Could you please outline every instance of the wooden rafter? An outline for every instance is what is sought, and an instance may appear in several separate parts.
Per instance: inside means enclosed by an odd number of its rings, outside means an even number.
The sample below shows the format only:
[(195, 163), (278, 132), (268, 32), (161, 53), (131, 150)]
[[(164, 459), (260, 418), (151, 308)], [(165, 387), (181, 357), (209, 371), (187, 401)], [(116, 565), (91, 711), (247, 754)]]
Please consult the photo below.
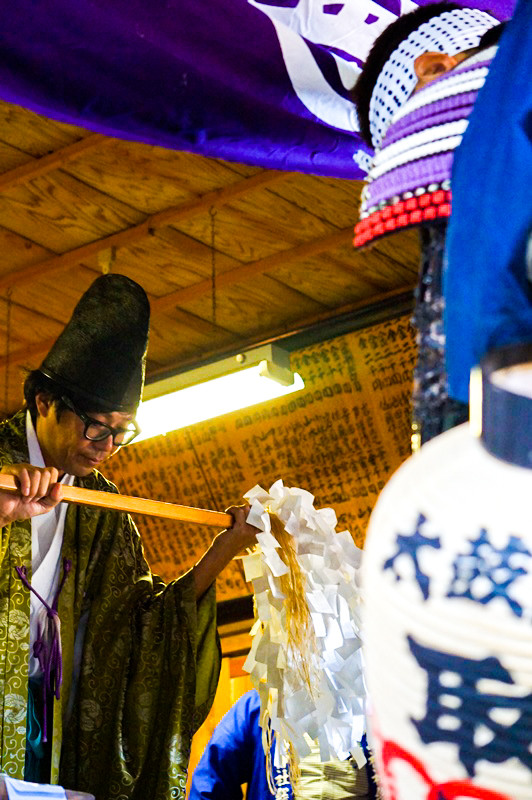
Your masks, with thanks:
[[(254, 262), (244, 264), (217, 275), (216, 280), (217, 291), (236, 283), (241, 283), (265, 273), (280, 266), (304, 260), (340, 246), (352, 241), (354, 230), (350, 227), (331, 234), (274, 254)], [(212, 286), (211, 279), (206, 279), (190, 286), (185, 287), (152, 302), (152, 309), (160, 311), (195, 300), (208, 292)]]
[[(270, 329), (267, 337), (248, 336), (237, 341), (238, 349), (242, 351), (277, 341), (282, 346), (282, 338), (302, 332), (312, 327), (344, 315), (354, 314), (363, 311), (368, 305), (368, 300), (355, 301), (336, 308), (317, 312), (299, 319), (296, 324), (289, 328), (285, 325)], [(371, 305), (378, 305), (397, 300), (403, 300), (406, 294), (414, 292), (415, 284), (411, 284), (389, 291), (383, 291), (371, 297)], [(222, 358), (235, 351), (235, 345), (231, 345), (213, 349), (205, 356), (210, 360)], [(193, 358), (180, 361), (178, 366), (180, 372), (198, 366), (198, 360)], [(169, 373), (172, 369), (172, 364), (150, 370), (149, 377), (152, 378)]]
[(191, 218), (212, 208), (219, 208), (236, 199), (258, 188), (262, 188), (287, 177), (290, 173), (270, 170), (262, 172), (225, 187), (208, 192), (197, 199), (179, 206), (169, 208), (149, 216), (141, 223), (85, 245), (75, 248), (60, 255), (50, 257), (22, 269), (11, 271), (0, 277), (0, 290), (25, 284), (53, 273), (65, 270), (97, 255), (108, 248), (128, 246), (146, 237), (157, 228), (162, 227)]
[(39, 158), (33, 158), (28, 162), (10, 170), (0, 175), (0, 191), (4, 191), (20, 184), (25, 183), (33, 179), (65, 166), (69, 162), (85, 154), (90, 150), (104, 142), (110, 139), (102, 134), (92, 134), (65, 147)]
[[(367, 299), (357, 303), (350, 303), (340, 308), (324, 310), (299, 321), (298, 328), (305, 328), (336, 316), (354, 311), (367, 305)], [(9, 357), (10, 364), (19, 364), (25, 361), (31, 362), (35, 357), (48, 352), (56, 339), (47, 339), (47, 340), (12, 352)], [(184, 301), (182, 297), (176, 298), (181, 292), (177, 291), (156, 299), (152, 299), (150, 303), (153, 314), (162, 313)], [(372, 298), (372, 302), (381, 302), (400, 294), (405, 291), (405, 287), (399, 289), (381, 293)], [(244, 349), (253, 346), (252, 340), (248, 339), (238, 341), (236, 334), (232, 340)], [(211, 286), (210, 281), (202, 281), (194, 286), (203, 286), (202, 294), (210, 290)], [(284, 326), (272, 332), (272, 337), (281, 336), (287, 332)], [(290, 253), (303, 250), (304, 245), (292, 249), (286, 254), (288, 258), (284, 263), (288, 263)], [(327, 249), (326, 244), (331, 237), (326, 236), (320, 240), (315, 240), (312, 244), (321, 241), (324, 246), (323, 249)], [(0, 369), (6, 365), (6, 356), (0, 358)], [(204, 325), (211, 329), (215, 327), (205, 319)], [(188, 312), (181, 310), (179, 312), (183, 320)], [(262, 259), (254, 264), (260, 264), (268, 259)], [(414, 286), (407, 286), (406, 290), (410, 290)], [(253, 264), (247, 264), (243, 266), (253, 267)], [(200, 319), (194, 315), (191, 315), (196, 320)], [(237, 272), (240, 268), (228, 272)], [(226, 285), (237, 280), (229, 281)], [(337, 237), (340, 234), (332, 234)], [(307, 257), (301, 254), (301, 258)], [(195, 299), (199, 295), (193, 295)]]
[[(418, 243), (413, 233), (404, 232), (359, 255), (350, 247), (360, 182), (322, 179), (318, 176), (264, 170), (141, 145), (123, 145), (115, 139), (7, 109), (3, 111), (6, 125), (0, 138), (0, 201), (3, 223), (0, 227), (0, 328), (3, 334), (0, 350), (0, 377), (5, 411), (19, 404), (21, 366), (36, 367), (54, 342), (80, 292), (101, 272), (123, 271), (144, 285), (151, 301), (153, 327), (148, 368), (150, 377), (183, 369), (302, 331), (313, 339), (321, 330), (348, 331), (353, 311), (405, 290), (417, 275)], [(223, 212), (224, 225), (214, 229), (214, 214), (214, 210)]]

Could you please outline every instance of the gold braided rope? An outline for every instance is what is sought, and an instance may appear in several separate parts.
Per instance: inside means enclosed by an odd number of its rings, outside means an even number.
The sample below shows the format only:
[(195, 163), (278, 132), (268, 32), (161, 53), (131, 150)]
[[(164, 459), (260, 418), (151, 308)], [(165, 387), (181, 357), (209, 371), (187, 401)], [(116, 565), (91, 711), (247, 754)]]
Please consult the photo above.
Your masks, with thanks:
[(309, 690), (310, 696), (314, 696), (314, 690), (317, 684), (316, 679), (316, 660), (315, 656), (317, 652), (315, 632), (306, 598), (306, 581), (298, 561), (294, 545), (294, 538), (285, 530), (283, 522), (275, 515), (270, 513), (271, 527), (271, 532), (280, 545), (280, 557), (289, 569), (288, 573), (280, 577), (281, 589), (286, 598), (286, 624), (288, 647), (288, 651), (294, 663), (295, 668), (302, 681)]
[[(315, 633), (306, 598), (306, 581), (297, 558), (294, 542), (294, 537), (285, 530), (283, 522), (274, 514), (269, 512), (272, 534), (280, 545), (280, 558), (288, 568), (289, 572), (280, 577), (281, 590), (285, 597), (286, 626), (288, 653), (293, 662), (293, 666), (308, 689), (310, 695), (314, 697), (314, 690), (318, 684), (316, 662), (317, 649)], [(274, 796), (276, 792), (271, 755), (274, 733), (271, 728), (267, 710), (262, 717), (262, 736), (266, 762), (266, 775), (270, 791)], [(291, 785), (294, 790), (300, 778), (299, 760), (292, 742), (288, 741), (284, 745), (288, 753), (288, 767)], [(261, 550), (258, 545), (254, 552)]]
[[(265, 710), (262, 717), (261, 727), (262, 729), (262, 743), (265, 756), (265, 768), (268, 787), (272, 795), (275, 796), (277, 789), (275, 782), (273, 771), (272, 754), (273, 743), (275, 738), (279, 739), (278, 734), (272, 730), (268, 710)], [(291, 742), (284, 742), (285, 749), (288, 753), (287, 766), (290, 782), (293, 792), (296, 791), (301, 774), (300, 772), (299, 763), (295, 750)], [(277, 746), (280, 747), (279, 740)]]
[(269, 715), (266, 709), (263, 714), (261, 722), (262, 734), (262, 741), (266, 764), (265, 765), (268, 787), (272, 795), (275, 796), (276, 792), (275, 782), (273, 772), (272, 755), (271, 753), (274, 735), (271, 727)]

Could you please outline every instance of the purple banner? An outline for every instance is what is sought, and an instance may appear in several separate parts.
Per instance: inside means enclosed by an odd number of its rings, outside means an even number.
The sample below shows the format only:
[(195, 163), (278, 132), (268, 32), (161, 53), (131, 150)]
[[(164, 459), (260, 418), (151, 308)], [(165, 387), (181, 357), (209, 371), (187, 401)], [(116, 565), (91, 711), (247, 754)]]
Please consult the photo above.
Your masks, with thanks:
[[(45, 115), (109, 135), (260, 166), (348, 178), (361, 178), (365, 172), (369, 150), (360, 142), (355, 111), (347, 97), (375, 37), (400, 14), (415, 9), (414, 0), (347, 0), (343, 2), (308, 0), (101, 0), (2, 0), (0, 12), (0, 97)], [(488, 9), (502, 18), (510, 16), (515, 0), (479, 0), (461, 4)]]

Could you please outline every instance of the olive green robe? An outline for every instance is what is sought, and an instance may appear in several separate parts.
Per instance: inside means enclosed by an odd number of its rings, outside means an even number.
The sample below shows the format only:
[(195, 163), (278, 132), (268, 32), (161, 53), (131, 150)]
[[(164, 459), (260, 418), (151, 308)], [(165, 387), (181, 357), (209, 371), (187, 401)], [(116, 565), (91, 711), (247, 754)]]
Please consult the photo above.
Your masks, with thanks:
[[(98, 800), (166, 800), (183, 798), (191, 737), (206, 716), (214, 698), (220, 668), (220, 650), (216, 630), (214, 586), (196, 603), (192, 573), (166, 585), (150, 572), (144, 556), (138, 531), (128, 514), (70, 505), (66, 515), (62, 556), (73, 563), (60, 597), (59, 606), (63, 652), (63, 682), (60, 701), (55, 702), (52, 765), (52, 779), (65, 787), (93, 793)], [(31, 521), (27, 520), (0, 528), (0, 604), (1, 770), (22, 779), (24, 771), (29, 641), (29, 593), (16, 574), (15, 566), (25, 565), (31, 580)], [(0, 426), (0, 465), (28, 460), (23, 411)], [(78, 486), (117, 493), (117, 489), (95, 470), (88, 478), (75, 480)]]

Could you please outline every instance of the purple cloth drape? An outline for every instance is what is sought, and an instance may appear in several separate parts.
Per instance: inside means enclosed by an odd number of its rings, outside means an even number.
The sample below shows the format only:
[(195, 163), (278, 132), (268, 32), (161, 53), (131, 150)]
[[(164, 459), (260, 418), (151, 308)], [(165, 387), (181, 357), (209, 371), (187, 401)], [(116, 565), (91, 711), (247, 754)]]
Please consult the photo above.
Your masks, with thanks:
[[(346, 96), (375, 37), (399, 14), (417, 7), (413, 0), (347, 0), (343, 3), (308, 0), (111, 0), (1, 0), (0, 5), (0, 97), (56, 119), (110, 135), (261, 166), (350, 178), (364, 175), (368, 149), (358, 139), (355, 113)], [(503, 18), (510, 15), (515, 0), (464, 0), (463, 4), (489, 8)]]

